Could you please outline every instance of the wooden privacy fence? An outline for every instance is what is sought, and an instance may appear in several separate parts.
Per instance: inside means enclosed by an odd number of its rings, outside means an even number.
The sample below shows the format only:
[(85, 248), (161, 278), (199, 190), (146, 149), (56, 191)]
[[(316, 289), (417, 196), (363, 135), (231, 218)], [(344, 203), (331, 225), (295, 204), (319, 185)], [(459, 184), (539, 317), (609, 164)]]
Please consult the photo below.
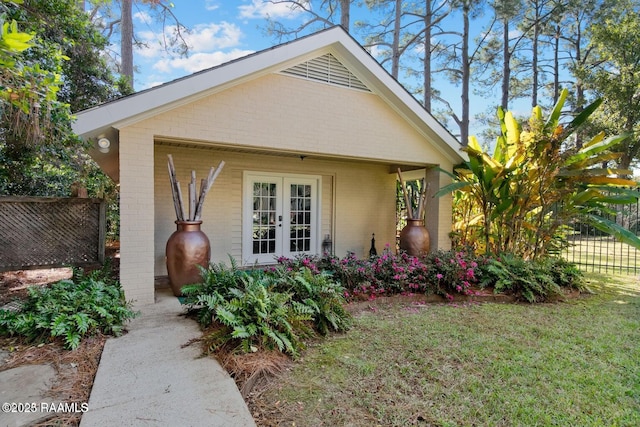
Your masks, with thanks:
[(79, 266), (104, 262), (105, 232), (106, 217), (105, 212), (105, 204), (102, 199), (72, 198), (5, 197), (0, 197), (0, 271), (4, 271), (73, 265)]

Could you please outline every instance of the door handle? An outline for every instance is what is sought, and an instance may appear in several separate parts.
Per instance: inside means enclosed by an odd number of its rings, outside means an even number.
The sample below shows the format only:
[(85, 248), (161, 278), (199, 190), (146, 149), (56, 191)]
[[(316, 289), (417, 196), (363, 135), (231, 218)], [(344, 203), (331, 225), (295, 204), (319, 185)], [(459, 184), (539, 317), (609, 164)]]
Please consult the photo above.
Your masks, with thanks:
[(281, 227), (282, 227), (282, 223), (283, 217), (281, 214), (279, 217), (278, 215), (278, 219), (279, 223), (278, 226)]

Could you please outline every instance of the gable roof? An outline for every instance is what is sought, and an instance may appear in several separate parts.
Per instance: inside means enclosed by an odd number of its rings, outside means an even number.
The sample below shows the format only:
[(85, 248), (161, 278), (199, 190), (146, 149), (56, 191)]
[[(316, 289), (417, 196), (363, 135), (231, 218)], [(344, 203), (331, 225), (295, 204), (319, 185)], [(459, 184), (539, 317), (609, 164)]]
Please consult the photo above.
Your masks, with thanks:
[(243, 57), (101, 105), (76, 113), (77, 120), (72, 125), (74, 132), (85, 139), (96, 140), (103, 136), (118, 138), (116, 130), (247, 81), (276, 72), (294, 73), (301, 72), (301, 64), (308, 64), (328, 54), (343, 68), (340, 72), (355, 76), (357, 88), (371, 91), (382, 98), (393, 109), (433, 142), (435, 147), (454, 163), (462, 161), (459, 142), (354, 39), (340, 25), (329, 29)]

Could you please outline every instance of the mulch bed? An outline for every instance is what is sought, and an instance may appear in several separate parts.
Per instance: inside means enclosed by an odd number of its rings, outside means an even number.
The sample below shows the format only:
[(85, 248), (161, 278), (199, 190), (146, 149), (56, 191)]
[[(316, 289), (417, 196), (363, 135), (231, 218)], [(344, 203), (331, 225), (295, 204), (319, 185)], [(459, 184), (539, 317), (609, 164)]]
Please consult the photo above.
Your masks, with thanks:
[[(59, 402), (80, 403), (88, 402), (106, 338), (105, 336), (97, 335), (83, 340), (76, 350), (70, 351), (65, 349), (60, 341), (37, 345), (32, 345), (17, 337), (0, 337), (0, 348), (9, 354), (4, 360), (0, 360), (0, 371), (6, 370), (26, 365), (50, 364), (56, 372), (56, 379), (45, 397)], [(29, 286), (44, 286), (72, 277), (72, 268), (50, 268), (48, 269), (21, 270), (0, 273), (0, 307), (13, 302), (18, 302), (26, 297)], [(70, 426), (79, 426), (82, 413), (57, 413), (32, 427), (57, 425)], [(119, 277), (119, 256), (117, 247), (109, 247), (106, 252), (114, 276)], [(87, 273), (93, 268), (86, 268)]]
[(69, 268), (52, 268), (50, 269), (24, 270), (4, 272), (0, 273), (0, 307), (13, 301), (26, 298), (27, 294), (27, 288), (31, 286), (43, 286), (61, 280), (70, 278), (73, 271)]
[[(0, 338), (0, 348), (11, 350), (6, 360), (0, 360), (0, 371), (28, 365), (50, 364), (56, 372), (56, 379), (44, 397), (52, 401), (72, 403), (88, 403), (91, 391), (106, 338), (101, 335), (84, 339), (76, 350), (70, 351), (65, 349), (60, 342), (55, 342), (37, 346), (27, 345), (15, 338)], [(35, 425), (31, 427), (58, 425), (69, 426), (79, 426), (82, 413), (56, 413)]]

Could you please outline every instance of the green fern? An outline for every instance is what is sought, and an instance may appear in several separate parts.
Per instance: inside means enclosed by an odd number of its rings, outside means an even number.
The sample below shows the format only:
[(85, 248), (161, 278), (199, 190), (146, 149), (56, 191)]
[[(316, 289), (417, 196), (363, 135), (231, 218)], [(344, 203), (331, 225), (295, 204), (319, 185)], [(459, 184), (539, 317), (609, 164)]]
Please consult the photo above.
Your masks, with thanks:
[(579, 282), (580, 273), (573, 270), (575, 267), (570, 264), (560, 265), (556, 274), (550, 267), (550, 261), (546, 260), (536, 261), (526, 261), (519, 257), (508, 254), (502, 254), (498, 259), (494, 258), (488, 259), (486, 264), (483, 268), (482, 286), (493, 286), (494, 292), (512, 294), (531, 303), (545, 301), (562, 295), (562, 287), (574, 286), (559, 282), (560, 273), (566, 268), (567, 274), (571, 276), (576, 275), (575, 286), (580, 286)]
[(122, 333), (124, 322), (136, 316), (125, 299), (119, 283), (110, 277), (110, 268), (86, 274), (76, 270), (72, 279), (59, 281), (48, 287), (33, 287), (28, 289), (28, 294), (19, 312), (11, 312), (0, 310), (0, 334), (13, 336), (18, 335), (31, 342), (42, 342), (58, 337), (62, 338), (66, 348), (76, 349), (83, 337), (97, 333), (118, 335)]
[(199, 322), (206, 327), (214, 322), (220, 325), (213, 334), (208, 334), (205, 340), (210, 350), (233, 342), (239, 351), (250, 352), (261, 346), (278, 349), (296, 357), (304, 346), (303, 339), (314, 335), (314, 329), (324, 334), (331, 330), (339, 331), (348, 329), (350, 317), (343, 308), (342, 287), (334, 282), (326, 275), (315, 275), (308, 271), (286, 271), (282, 268), (267, 272), (259, 269), (240, 270), (232, 259), (231, 267), (227, 267), (223, 264), (213, 264), (201, 270), (203, 283), (183, 288), (189, 310), (196, 311)]
[(81, 334), (78, 331), (70, 329), (65, 335), (65, 341), (66, 347), (71, 349), (75, 349), (79, 346), (81, 338)]
[(218, 321), (227, 326), (234, 327), (238, 325), (238, 320), (232, 311), (228, 309), (229, 305), (226, 306), (220, 305), (216, 307), (215, 313), (215, 317)]
[(87, 333), (92, 325), (92, 324), (96, 324), (89, 317), (86, 313), (77, 313), (71, 317), (75, 323), (75, 328), (82, 334)]
[(56, 316), (51, 323), (50, 330), (52, 336), (61, 336), (65, 335), (69, 329), (68, 317), (64, 314), (59, 314), (61, 315)]
[[(246, 338), (250, 338), (255, 332), (251, 333), (250, 329), (254, 329), (243, 325), (239, 326), (235, 326), (231, 335), (234, 338), (238, 338), (242, 339)], [(248, 326), (252, 326), (254, 325), (250, 325)]]

